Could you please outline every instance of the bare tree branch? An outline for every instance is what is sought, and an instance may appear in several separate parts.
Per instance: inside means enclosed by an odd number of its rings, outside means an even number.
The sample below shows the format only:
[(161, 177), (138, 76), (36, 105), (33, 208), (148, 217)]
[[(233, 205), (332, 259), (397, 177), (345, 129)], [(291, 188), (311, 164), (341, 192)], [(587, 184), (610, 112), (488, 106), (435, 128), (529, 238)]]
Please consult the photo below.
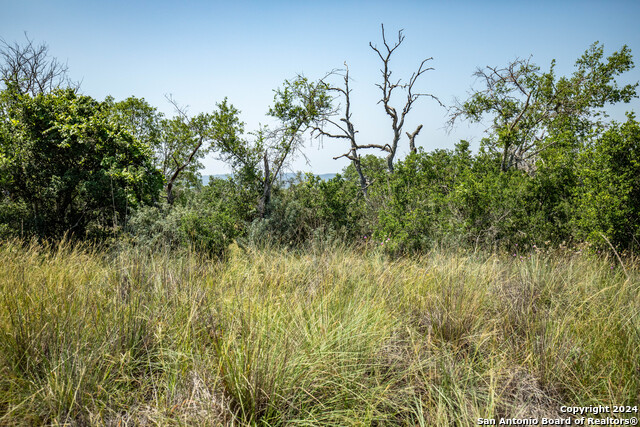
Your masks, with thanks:
[(413, 133), (406, 132), (407, 136), (409, 139), (411, 152), (416, 153), (417, 151), (415, 144), (415, 138), (419, 133), (423, 126), (421, 123)]
[[(392, 143), (384, 146), (389, 146), (387, 158), (387, 166), (389, 171), (393, 173), (393, 162), (396, 155), (398, 144), (401, 137), (406, 116), (411, 110), (415, 101), (422, 97), (429, 97), (443, 106), (437, 97), (428, 93), (414, 93), (413, 89), (420, 76), (426, 72), (435, 69), (431, 67), (425, 67), (426, 64), (433, 59), (432, 57), (424, 59), (420, 64), (417, 71), (413, 73), (406, 84), (401, 84), (401, 79), (394, 83), (391, 82), (390, 60), (393, 53), (403, 42), (404, 36), (401, 29), (398, 33), (398, 39), (392, 47), (387, 41), (384, 28), (381, 24), (384, 51), (370, 43), (370, 47), (375, 51), (383, 63), (381, 71), (383, 82), (376, 85), (382, 91), (382, 96), (379, 102), (383, 104), (386, 113), (391, 119), (391, 124), (393, 132)], [(391, 104), (391, 98), (393, 89), (400, 88), (406, 91), (407, 96), (405, 103), (400, 113)], [(410, 144), (415, 150), (415, 139), (416, 133), (413, 140), (410, 140)]]
[[(317, 118), (316, 123), (313, 128), (316, 137), (323, 136), (336, 139), (347, 139), (350, 143), (349, 151), (339, 156), (334, 157), (334, 161), (343, 157), (350, 160), (354, 166), (359, 177), (361, 190), (365, 198), (367, 197), (367, 191), (370, 181), (365, 175), (362, 168), (361, 160), (358, 150), (365, 148), (375, 148), (384, 149), (384, 147), (376, 144), (370, 144), (366, 146), (357, 145), (356, 136), (357, 132), (351, 119), (352, 115), (351, 108), (351, 89), (349, 85), (350, 80), (348, 64), (345, 61), (345, 69), (343, 74), (340, 70), (335, 70), (326, 76), (324, 80), (333, 75), (339, 75), (343, 77), (344, 86), (332, 86), (325, 82), (327, 90), (331, 92), (337, 92), (339, 97), (344, 98), (344, 115), (339, 120), (342, 124), (338, 123), (330, 118), (338, 113), (338, 109), (328, 111), (323, 115)], [(325, 124), (331, 125), (342, 133), (329, 132), (324, 129)]]
[(48, 93), (57, 88), (65, 86), (77, 90), (80, 83), (73, 83), (68, 76), (68, 64), (59, 62), (56, 58), (49, 57), (49, 47), (45, 44), (35, 45), (25, 32), (26, 44), (21, 45), (17, 43), (10, 44), (0, 38), (0, 78), (7, 87), (12, 86), (21, 93), (35, 96), (41, 93)]
[(167, 101), (172, 104), (176, 113), (178, 114), (181, 119), (188, 121), (188, 117), (187, 113), (188, 109), (188, 106), (181, 107), (175, 99), (172, 94), (165, 94), (164, 96)]

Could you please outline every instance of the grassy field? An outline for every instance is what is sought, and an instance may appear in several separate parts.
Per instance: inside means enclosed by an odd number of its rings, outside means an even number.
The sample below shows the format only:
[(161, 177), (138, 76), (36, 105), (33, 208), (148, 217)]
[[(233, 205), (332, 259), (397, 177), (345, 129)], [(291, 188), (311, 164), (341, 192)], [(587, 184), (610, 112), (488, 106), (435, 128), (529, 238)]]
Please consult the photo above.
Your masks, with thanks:
[(0, 425), (383, 425), (454, 426), (477, 425), (477, 418), (569, 417), (559, 411), (562, 406), (637, 405), (640, 399), (640, 271), (632, 259), (623, 267), (616, 258), (568, 251), (494, 255), (435, 251), (419, 258), (392, 260), (377, 252), (336, 248), (329, 251), (296, 253), (277, 250), (233, 250), (223, 263), (191, 253), (148, 254), (131, 251), (109, 252), (64, 243), (53, 248), (4, 241), (0, 246)]

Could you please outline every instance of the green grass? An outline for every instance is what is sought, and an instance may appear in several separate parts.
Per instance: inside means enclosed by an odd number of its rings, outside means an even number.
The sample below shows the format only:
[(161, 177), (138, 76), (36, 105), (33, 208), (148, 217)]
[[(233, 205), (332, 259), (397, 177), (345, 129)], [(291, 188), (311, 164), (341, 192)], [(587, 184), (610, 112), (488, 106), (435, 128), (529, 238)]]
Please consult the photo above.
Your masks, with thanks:
[(53, 248), (7, 240), (0, 244), (0, 425), (476, 425), (476, 418), (560, 416), (560, 406), (639, 404), (640, 392), (640, 273), (634, 261), (627, 261), (625, 273), (616, 259), (568, 252), (533, 254), (526, 258), (435, 251), (420, 258), (391, 260), (380, 253), (336, 248), (327, 252), (233, 249), (224, 263), (191, 253), (102, 252), (94, 248), (63, 243)]

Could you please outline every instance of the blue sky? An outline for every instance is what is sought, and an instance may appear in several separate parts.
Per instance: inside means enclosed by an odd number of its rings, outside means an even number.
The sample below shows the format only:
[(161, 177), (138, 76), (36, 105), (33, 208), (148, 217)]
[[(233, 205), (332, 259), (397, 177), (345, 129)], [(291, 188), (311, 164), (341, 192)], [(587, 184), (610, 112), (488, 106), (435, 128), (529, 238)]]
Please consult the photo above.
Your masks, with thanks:
[[(68, 62), (71, 78), (82, 81), (82, 93), (101, 99), (110, 94), (120, 100), (132, 95), (142, 97), (170, 116), (173, 109), (163, 96), (169, 93), (192, 114), (211, 110), (226, 96), (240, 111), (248, 131), (268, 122), (265, 113), (273, 99), (273, 90), (300, 72), (313, 80), (348, 62), (352, 78), (354, 119), (360, 142), (387, 142), (391, 136), (390, 122), (378, 102), (379, 60), (367, 43), (381, 44), (380, 24), (384, 22), (388, 37), (393, 37), (403, 28), (406, 39), (391, 61), (395, 77), (407, 79), (423, 58), (432, 57), (435, 70), (425, 73), (415, 88), (438, 96), (448, 106), (455, 97), (464, 99), (474, 83), (473, 72), (479, 66), (501, 66), (518, 57), (533, 55), (533, 61), (547, 70), (551, 59), (556, 58), (558, 74), (571, 74), (575, 60), (596, 40), (603, 43), (608, 54), (627, 44), (638, 59), (640, 52), (640, 1), (469, 1), (451, 2), (415, 1), (373, 2), (353, 1), (335, 2), (273, 1), (269, 2), (165, 1), (1, 1), (0, 37), (8, 42), (23, 42), (25, 30), (34, 41), (48, 43), (51, 55)], [(452, 147), (461, 139), (469, 139), (476, 148), (485, 126), (458, 125), (450, 134), (444, 128), (447, 111), (428, 99), (422, 99), (407, 117), (406, 130), (425, 124), (416, 142), (427, 150)], [(304, 151), (310, 163), (299, 157), (291, 169), (321, 173), (341, 171), (348, 161), (331, 159), (347, 150), (343, 141), (313, 140)], [(212, 158), (206, 159), (203, 174), (227, 173), (225, 166)], [(612, 117), (622, 121), (626, 110), (640, 111), (637, 101), (611, 110)], [(635, 68), (621, 82), (640, 81), (640, 69)], [(408, 141), (402, 140), (401, 155), (408, 151)]]

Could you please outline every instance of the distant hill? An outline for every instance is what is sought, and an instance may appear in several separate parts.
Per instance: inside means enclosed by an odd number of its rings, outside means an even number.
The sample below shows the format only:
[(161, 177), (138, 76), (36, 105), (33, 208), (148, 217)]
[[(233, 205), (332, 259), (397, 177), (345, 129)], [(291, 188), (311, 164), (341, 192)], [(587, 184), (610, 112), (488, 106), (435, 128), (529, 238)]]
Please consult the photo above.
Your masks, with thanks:
[[(211, 178), (218, 179), (228, 179), (232, 174), (217, 174), (213, 175), (202, 175), (202, 181), (204, 185), (208, 184), (208, 183)], [(320, 178), (325, 181), (334, 178), (338, 173), (326, 173), (324, 174), (315, 174)], [(282, 180), (287, 181), (294, 179), (298, 173), (284, 173), (281, 177)], [(303, 174), (304, 177), (304, 173)]]

